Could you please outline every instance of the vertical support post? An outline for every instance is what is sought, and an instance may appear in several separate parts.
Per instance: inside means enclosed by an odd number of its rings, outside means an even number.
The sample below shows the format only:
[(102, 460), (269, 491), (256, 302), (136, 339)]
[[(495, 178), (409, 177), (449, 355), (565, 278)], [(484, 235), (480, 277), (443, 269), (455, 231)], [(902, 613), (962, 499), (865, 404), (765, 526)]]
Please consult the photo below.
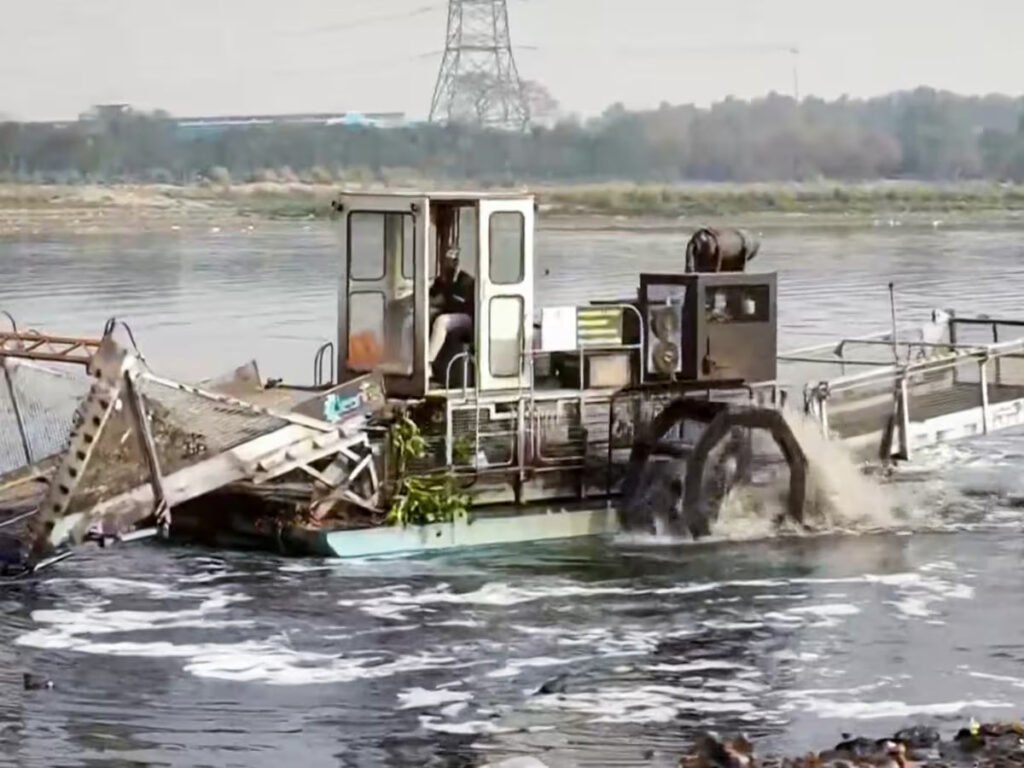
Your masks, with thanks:
[(454, 447), (453, 406), (450, 398), (445, 398), (445, 403), (446, 443), (446, 463), (449, 468), (454, 466)]
[(155, 502), (154, 515), (163, 535), (167, 534), (170, 521), (170, 512), (166, 495), (155, 442), (151, 432), (144, 402), (136, 383), (137, 374), (133, 371), (127, 371), (124, 376), (126, 391), (138, 433), (140, 445), (147, 464)]
[(577, 336), (577, 343), (579, 347), (578, 369), (579, 375), (579, 389), (581, 396), (584, 389), (585, 373), (584, 369), (585, 363), (585, 357), (584, 346)]
[[(580, 431), (582, 442), (582, 458), (579, 473), (579, 500), (587, 499), (586, 478), (586, 471), (590, 434), (585, 425), (585, 395), (581, 388), (578, 403), (578, 415)], [(582, 388), (582, 383), (583, 371), (581, 366), (580, 375)]]
[(616, 397), (614, 393), (609, 399), (608, 406), (607, 435), (606, 469), (605, 476), (606, 482), (605, 486), (607, 501), (607, 507), (611, 507), (613, 453), (614, 449), (614, 421)]
[(518, 473), (520, 488), (526, 480), (526, 439), (527, 408), (525, 398), (519, 397), (517, 409), (516, 452), (519, 472)]
[(828, 415), (828, 408), (827, 403), (829, 392), (826, 385), (822, 384), (814, 388), (812, 395), (813, 408), (816, 412), (822, 435), (826, 440), (830, 439), (830, 429)]
[(819, 421), (823, 436), (826, 440), (830, 439), (830, 428), (828, 414), (828, 409), (827, 400), (822, 399), (818, 401), (819, 403)]
[(4, 376), (12, 406), (13, 411), (27, 465), (31, 465), (34, 461), (29, 440), (22, 415), (18, 398), (7, 361), (4, 360), (0, 362), (4, 371)]
[[(998, 387), (1002, 380), (1001, 373), (1001, 359), (997, 357), (995, 361), (996, 374), (995, 379), (995, 383)], [(994, 322), (992, 324), (992, 336), (993, 344), (998, 344), (999, 342), (998, 324)]]
[(894, 361), (897, 365), (899, 362), (896, 308), (895, 302), (894, 283), (890, 282), (888, 285), (890, 300), (892, 332), (892, 346), (894, 357)]
[(910, 422), (907, 377), (905, 373), (900, 378), (899, 393), (900, 401), (899, 405), (900, 425), (900, 441), (901, 455), (905, 461), (909, 461), (911, 458)]
[(989, 407), (988, 377), (987, 368), (988, 358), (983, 358), (979, 364), (980, 374), (979, 378), (981, 390), (981, 400), (982, 416), (983, 434), (988, 435), (990, 430)]

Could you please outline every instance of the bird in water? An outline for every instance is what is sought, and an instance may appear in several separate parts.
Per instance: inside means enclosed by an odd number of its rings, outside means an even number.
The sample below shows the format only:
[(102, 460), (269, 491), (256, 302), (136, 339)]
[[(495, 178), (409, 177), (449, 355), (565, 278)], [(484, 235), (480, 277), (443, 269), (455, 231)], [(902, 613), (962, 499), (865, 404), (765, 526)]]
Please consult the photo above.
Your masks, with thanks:
[(54, 685), (53, 681), (41, 676), (25, 672), (23, 675), (23, 686), (24, 690), (40, 690), (53, 689)]

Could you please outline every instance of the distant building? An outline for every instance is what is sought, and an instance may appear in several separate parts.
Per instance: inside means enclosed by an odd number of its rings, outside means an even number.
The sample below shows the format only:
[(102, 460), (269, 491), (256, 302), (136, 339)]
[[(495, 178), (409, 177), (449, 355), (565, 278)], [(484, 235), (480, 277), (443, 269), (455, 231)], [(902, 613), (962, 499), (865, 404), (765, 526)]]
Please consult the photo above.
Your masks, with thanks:
[(129, 113), (133, 110), (129, 104), (104, 104), (102, 105), (95, 105), (85, 112), (79, 114), (79, 121), (82, 122), (110, 120)]
[(359, 125), (385, 128), (404, 125), (406, 121), (404, 113), (369, 113), (346, 112), (342, 113), (260, 114), (188, 117), (174, 118), (178, 128), (190, 132), (218, 131), (233, 128), (273, 125), (293, 125), (350, 126)]
[[(265, 114), (177, 117), (168, 117), (183, 132), (190, 134), (214, 133), (234, 128), (279, 125), (362, 126), (385, 128), (392, 128), (410, 124), (402, 112), (342, 112), (330, 113)], [(104, 104), (94, 106), (79, 115), (77, 120), (31, 122), (30, 124), (60, 129), (84, 125), (89, 131), (100, 132), (119, 118), (131, 114), (134, 109), (128, 104)]]

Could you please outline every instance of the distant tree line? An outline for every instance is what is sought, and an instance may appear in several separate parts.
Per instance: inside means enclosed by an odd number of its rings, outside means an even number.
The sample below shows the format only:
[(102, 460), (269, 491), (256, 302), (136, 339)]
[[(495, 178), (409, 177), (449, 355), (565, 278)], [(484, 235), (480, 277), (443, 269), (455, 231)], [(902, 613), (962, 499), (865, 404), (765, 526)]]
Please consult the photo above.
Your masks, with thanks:
[(385, 179), (403, 175), (490, 181), (592, 181), (622, 179), (668, 183), (685, 180), (728, 181), (903, 178), (927, 180), (986, 179), (1024, 181), (1024, 99), (1005, 96), (965, 97), (923, 88), (865, 100), (807, 98), (800, 102), (777, 94), (749, 101), (726, 99), (708, 108), (665, 104), (654, 110), (631, 111), (618, 104), (589, 120), (565, 119), (521, 133), (490, 131), (467, 125), (416, 125), (384, 129), (353, 126), (268, 125), (199, 132), (184, 130), (167, 114), (127, 110), (111, 115), (99, 114), (62, 126), (33, 123), (0, 123), (0, 179), (47, 181), (143, 181), (179, 183), (208, 179), (214, 182), (299, 179), (324, 182), (361, 176)]

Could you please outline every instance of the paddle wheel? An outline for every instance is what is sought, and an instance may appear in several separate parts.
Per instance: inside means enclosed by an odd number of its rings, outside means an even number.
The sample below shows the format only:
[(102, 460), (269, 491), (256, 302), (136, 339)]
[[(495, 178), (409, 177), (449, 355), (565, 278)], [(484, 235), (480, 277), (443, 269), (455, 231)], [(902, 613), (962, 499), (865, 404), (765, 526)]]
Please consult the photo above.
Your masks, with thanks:
[(787, 517), (797, 524), (802, 524), (807, 490), (808, 462), (804, 452), (781, 412), (774, 407), (699, 400), (685, 395), (669, 403), (652, 421), (633, 447), (622, 488), (621, 525), (627, 531), (656, 532), (659, 521), (668, 533), (702, 538), (709, 535), (727, 494), (741, 483), (750, 483), (755, 464), (771, 461), (766, 451), (754, 449), (758, 437), (770, 439), (788, 470), (788, 498), (777, 514), (776, 523), (781, 524)]

